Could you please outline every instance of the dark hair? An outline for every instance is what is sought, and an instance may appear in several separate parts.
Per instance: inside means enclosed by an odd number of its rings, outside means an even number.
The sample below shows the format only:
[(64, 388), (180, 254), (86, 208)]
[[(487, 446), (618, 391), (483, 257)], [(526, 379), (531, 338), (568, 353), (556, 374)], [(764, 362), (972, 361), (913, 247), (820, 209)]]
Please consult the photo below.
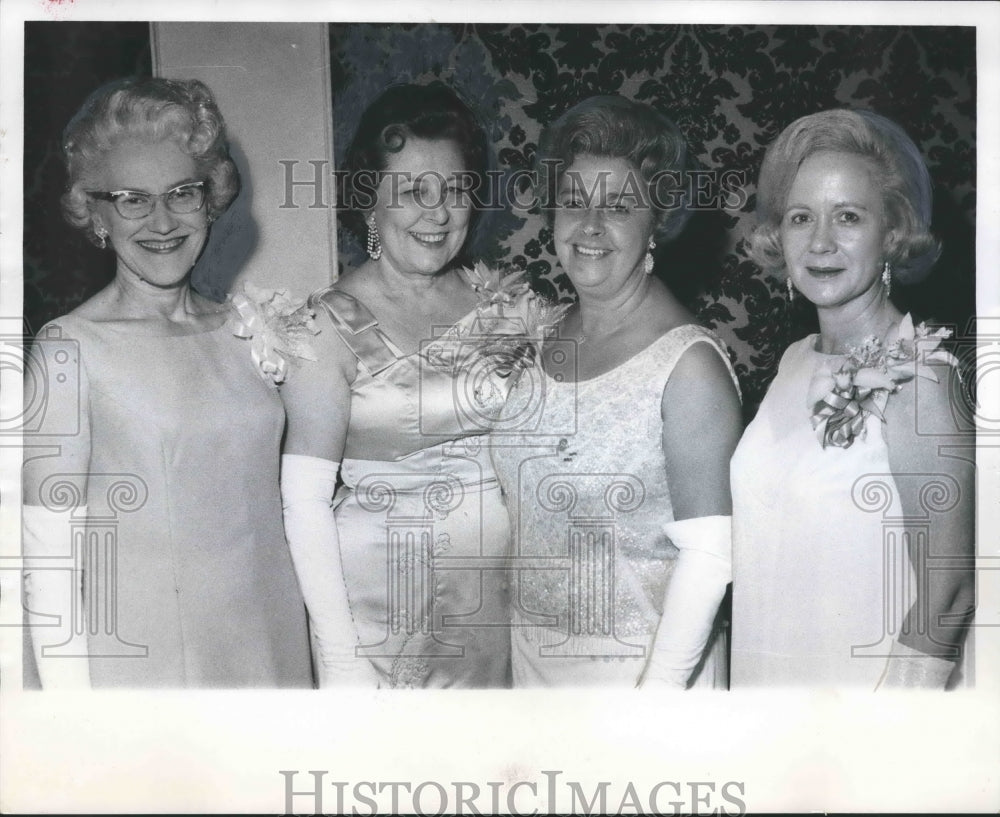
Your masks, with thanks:
[(929, 173), (918, 148), (900, 126), (888, 118), (867, 110), (834, 109), (802, 117), (790, 124), (767, 149), (758, 179), (756, 213), (758, 224), (751, 237), (750, 255), (764, 269), (780, 273), (786, 268), (780, 238), (780, 228), (789, 192), (801, 164), (814, 153), (829, 152), (855, 155), (865, 159), (873, 172), (875, 184), (881, 192), (887, 228), (895, 233), (887, 254), (895, 279), (904, 284), (919, 281), (928, 273), (940, 252), (939, 244), (929, 232), (932, 204), (932, 187)]
[(686, 140), (677, 125), (655, 109), (620, 96), (595, 96), (582, 101), (565, 112), (542, 133), (536, 160), (540, 198), (550, 217), (554, 218), (556, 195), (562, 175), (572, 164), (576, 157), (583, 154), (625, 159), (637, 169), (646, 185), (655, 214), (655, 239), (666, 242), (680, 234), (690, 214), (683, 192), (686, 186), (687, 154)]
[(93, 219), (85, 189), (94, 185), (90, 178), (102, 155), (124, 139), (136, 137), (154, 141), (172, 138), (182, 150), (193, 158), (207, 182), (207, 213), (213, 219), (225, 211), (241, 189), (238, 170), (230, 157), (223, 118), (208, 87), (198, 80), (174, 80), (155, 77), (116, 80), (99, 88), (89, 96), (64, 130), (62, 146), (68, 174), (67, 190), (61, 200), (64, 217), (72, 226), (85, 230), (92, 243), (99, 243), (93, 228)]
[[(408, 138), (452, 141), (458, 148), (466, 171), (474, 175), (473, 186), (483, 198), (487, 182), (488, 153), (486, 133), (471, 110), (450, 88), (437, 80), (426, 85), (404, 84), (391, 86), (379, 95), (365, 110), (345, 154), (342, 217), (345, 225), (363, 241), (366, 235), (365, 214), (375, 204), (372, 199), (373, 177), (387, 169), (390, 156), (403, 150)], [(478, 210), (474, 208), (471, 215), (466, 245), (468, 245), (479, 216)]]

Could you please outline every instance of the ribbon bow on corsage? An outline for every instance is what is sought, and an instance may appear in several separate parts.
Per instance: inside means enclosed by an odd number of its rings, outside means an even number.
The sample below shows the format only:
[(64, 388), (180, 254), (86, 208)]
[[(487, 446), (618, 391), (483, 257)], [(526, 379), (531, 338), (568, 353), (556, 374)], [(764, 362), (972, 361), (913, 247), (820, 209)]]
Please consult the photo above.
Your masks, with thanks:
[(287, 375), (289, 359), (294, 357), (316, 361), (316, 356), (309, 343), (309, 337), (320, 333), (314, 322), (314, 313), (305, 302), (290, 298), (286, 289), (263, 289), (246, 282), (243, 292), (231, 296), (230, 301), (236, 313), (232, 321), (233, 335), (250, 341), (252, 358), (263, 378), (275, 385), (282, 383)]
[(923, 322), (914, 328), (912, 318), (908, 313), (901, 321), (896, 340), (886, 347), (878, 336), (868, 336), (860, 346), (851, 349), (845, 357), (824, 362), (813, 376), (808, 393), (812, 424), (823, 447), (831, 446), (849, 448), (858, 436), (864, 438), (866, 418), (873, 414), (885, 423), (883, 409), (889, 395), (899, 390), (903, 383), (921, 377), (937, 382), (938, 378), (933, 369), (926, 364), (933, 361), (944, 362), (957, 367), (959, 362), (951, 353), (939, 347), (942, 341), (951, 336), (951, 331), (942, 327), (931, 332)]

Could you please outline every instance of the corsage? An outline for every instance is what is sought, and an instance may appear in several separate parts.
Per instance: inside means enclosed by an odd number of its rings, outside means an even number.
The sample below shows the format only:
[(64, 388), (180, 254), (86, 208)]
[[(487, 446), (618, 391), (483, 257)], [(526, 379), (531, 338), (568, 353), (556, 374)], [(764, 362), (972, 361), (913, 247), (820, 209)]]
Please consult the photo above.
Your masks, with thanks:
[(293, 358), (317, 360), (309, 341), (310, 336), (320, 333), (314, 322), (314, 313), (305, 301), (299, 301), (289, 297), (286, 289), (265, 289), (246, 282), (243, 292), (230, 296), (230, 302), (236, 313), (231, 320), (233, 335), (250, 341), (251, 355), (260, 375), (275, 386), (286, 378), (289, 360)]
[(952, 354), (940, 347), (941, 342), (951, 336), (951, 330), (941, 328), (931, 331), (923, 322), (914, 328), (912, 318), (908, 313), (901, 321), (897, 339), (886, 347), (878, 336), (868, 336), (861, 345), (852, 349), (842, 358), (837, 358), (822, 365), (813, 376), (808, 395), (812, 424), (823, 447), (832, 446), (848, 449), (859, 435), (864, 438), (867, 417), (873, 414), (885, 423), (883, 410), (888, 396), (899, 390), (902, 384), (919, 376), (937, 382), (938, 376), (927, 363), (934, 361), (944, 362), (957, 367), (959, 362)]

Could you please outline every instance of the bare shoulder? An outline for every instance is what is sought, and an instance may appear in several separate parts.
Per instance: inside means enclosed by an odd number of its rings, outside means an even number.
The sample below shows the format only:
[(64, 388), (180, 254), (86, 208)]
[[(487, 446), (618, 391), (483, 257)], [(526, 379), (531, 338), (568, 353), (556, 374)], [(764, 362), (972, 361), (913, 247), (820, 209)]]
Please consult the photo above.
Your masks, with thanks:
[(723, 359), (724, 350), (716, 345), (707, 335), (704, 340), (697, 340), (689, 345), (681, 354), (672, 370), (664, 394), (698, 393), (705, 394), (716, 393), (736, 393), (730, 367), (727, 361)]
[(888, 397), (885, 410), (885, 433), (891, 459), (908, 467), (927, 468), (937, 462), (940, 445), (962, 445), (971, 442), (974, 437), (973, 429), (965, 418), (966, 414), (962, 389), (956, 369), (945, 363), (934, 363), (922, 366), (925, 376), (919, 376), (904, 384)]
[(357, 371), (357, 358), (353, 351), (347, 346), (331, 317), (324, 307), (320, 306), (316, 310), (314, 322), (317, 333), (308, 340), (314, 359), (300, 358), (294, 359), (283, 391), (300, 386), (305, 381), (313, 381), (329, 378), (341, 378), (349, 385), (353, 382)]
[(661, 404), (661, 413), (665, 423), (679, 433), (699, 435), (703, 432), (721, 434), (727, 438), (741, 433), (742, 427), (740, 398), (729, 366), (722, 356), (722, 350), (708, 340), (693, 342), (681, 355), (674, 367), (664, 389)]

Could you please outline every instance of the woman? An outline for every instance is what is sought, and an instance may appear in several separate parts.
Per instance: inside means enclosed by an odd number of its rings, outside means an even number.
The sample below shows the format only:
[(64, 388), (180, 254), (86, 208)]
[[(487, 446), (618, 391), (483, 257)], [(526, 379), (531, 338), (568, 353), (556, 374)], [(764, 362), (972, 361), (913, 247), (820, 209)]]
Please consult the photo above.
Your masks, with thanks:
[(515, 686), (600, 685), (687, 687), (691, 683), (724, 684), (724, 666), (708, 667), (697, 673), (730, 573), (730, 505), (727, 464), (741, 432), (739, 395), (724, 346), (699, 325), (652, 273), (652, 247), (679, 234), (686, 212), (678, 207), (687, 147), (676, 125), (648, 107), (619, 97), (594, 97), (565, 112), (543, 135), (539, 156), (553, 219), (555, 251), (579, 298), (562, 323), (561, 339), (544, 344), (539, 377), (522, 377), (510, 394), (494, 444), (494, 459), (508, 505), (513, 532), (513, 677)]
[[(951, 410), (951, 356), (936, 348), (945, 333), (932, 333), (899, 312), (889, 298), (892, 283), (912, 281), (926, 273), (938, 253), (929, 229), (932, 184), (916, 146), (894, 122), (867, 111), (832, 110), (800, 118), (784, 130), (765, 155), (757, 191), (758, 224), (751, 247), (759, 265), (787, 276), (789, 293), (815, 304), (821, 331), (790, 346), (753, 423), (748, 428), (732, 462), (734, 501), (734, 587), (733, 686), (770, 685), (905, 686), (944, 688), (952, 673), (963, 628), (972, 607), (973, 470), (970, 437), (955, 425)], [(949, 570), (932, 569), (936, 557), (947, 560)], [(938, 454), (941, 445), (953, 446), (951, 455)]]
[(69, 184), (62, 203), (67, 220), (117, 256), (116, 276), (108, 286), (72, 312), (42, 329), (33, 347), (30, 370), (46, 377), (47, 398), (40, 430), (24, 464), (24, 539), (28, 609), (55, 624), (31, 629), (43, 687), (246, 687), (311, 686), (311, 673), (305, 613), (282, 530), (278, 469), (284, 415), (274, 384), (262, 379), (246, 338), (234, 335), (230, 310), (199, 296), (190, 286), (191, 269), (205, 245), (212, 221), (225, 211), (239, 191), (239, 177), (228, 152), (223, 119), (208, 88), (199, 81), (127, 79), (100, 88), (84, 104), (63, 134)]
[[(314, 632), (322, 687), (346, 684), (392, 687), (497, 687), (507, 685), (509, 654), (504, 563), (508, 534), (507, 518), (482, 436), (502, 403), (503, 382), (475, 374), (476, 344), (467, 342), (478, 318), (500, 318), (508, 303), (529, 301), (521, 286), (519, 299), (456, 265), (477, 215), (470, 204), (471, 185), (482, 183), (486, 167), (486, 138), (468, 108), (444, 85), (392, 86), (366, 108), (346, 155), (345, 220), (366, 242), (369, 259), (311, 298), (321, 330), (314, 342), (318, 360), (298, 363), (282, 390), (289, 419), (282, 476), (287, 531)], [(343, 483), (330, 509), (338, 470)]]

